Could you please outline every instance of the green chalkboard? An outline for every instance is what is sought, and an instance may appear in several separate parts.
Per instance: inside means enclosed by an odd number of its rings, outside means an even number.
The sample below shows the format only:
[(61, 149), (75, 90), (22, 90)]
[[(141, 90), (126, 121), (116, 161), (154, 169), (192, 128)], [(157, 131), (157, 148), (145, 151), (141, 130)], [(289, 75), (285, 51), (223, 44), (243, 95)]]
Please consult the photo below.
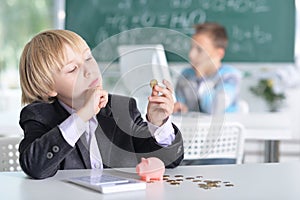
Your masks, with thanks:
[[(207, 21), (214, 21), (224, 25), (226, 27), (229, 37), (229, 46), (224, 60), (230, 62), (294, 62), (295, 22), (295, 0), (118, 0), (66, 0), (66, 29), (72, 30), (78, 33), (87, 41), (92, 49), (103, 43), (107, 42), (106, 49), (102, 54), (102, 60), (113, 60), (117, 51), (111, 50), (108, 44), (115, 44), (162, 43), (167, 51), (167, 57), (169, 61), (179, 61), (187, 58), (190, 42), (187, 38), (192, 35), (193, 31), (192, 26), (197, 23), (201, 23)], [(159, 32), (153, 32), (147, 27), (160, 27)], [(140, 30), (140, 28), (146, 27), (151, 31)], [(135, 32), (123, 32), (137, 28)], [(175, 49), (178, 49), (179, 55)], [(141, 33), (144, 37), (139, 36)]]

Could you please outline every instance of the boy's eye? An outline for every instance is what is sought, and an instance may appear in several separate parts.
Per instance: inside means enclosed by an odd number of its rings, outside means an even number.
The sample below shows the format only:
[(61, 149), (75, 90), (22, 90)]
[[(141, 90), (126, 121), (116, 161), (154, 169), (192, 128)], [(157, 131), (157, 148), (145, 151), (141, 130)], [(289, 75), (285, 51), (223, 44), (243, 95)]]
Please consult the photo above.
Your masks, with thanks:
[(191, 49), (195, 50), (199, 53), (201, 53), (203, 51), (203, 47), (202, 49), (199, 45), (192, 45)]
[(77, 66), (73, 66), (72, 68), (68, 70), (68, 73), (71, 73), (76, 71), (78, 67)]
[(199, 53), (203, 51), (203, 50), (200, 46), (196, 46), (196, 48)]
[(91, 56), (90, 56), (86, 58), (86, 61), (90, 61), (94, 58)]

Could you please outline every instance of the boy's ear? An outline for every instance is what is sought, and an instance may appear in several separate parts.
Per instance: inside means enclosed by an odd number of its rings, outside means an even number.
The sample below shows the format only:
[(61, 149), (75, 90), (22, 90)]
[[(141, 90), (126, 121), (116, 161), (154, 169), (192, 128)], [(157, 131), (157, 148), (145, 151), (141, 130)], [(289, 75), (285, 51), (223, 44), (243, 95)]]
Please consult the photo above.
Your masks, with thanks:
[(225, 49), (223, 48), (218, 48), (217, 52), (218, 51), (219, 58), (222, 60), (224, 58), (225, 54)]
[(48, 92), (48, 95), (51, 97), (56, 97), (57, 96), (57, 92), (55, 91), (52, 91)]

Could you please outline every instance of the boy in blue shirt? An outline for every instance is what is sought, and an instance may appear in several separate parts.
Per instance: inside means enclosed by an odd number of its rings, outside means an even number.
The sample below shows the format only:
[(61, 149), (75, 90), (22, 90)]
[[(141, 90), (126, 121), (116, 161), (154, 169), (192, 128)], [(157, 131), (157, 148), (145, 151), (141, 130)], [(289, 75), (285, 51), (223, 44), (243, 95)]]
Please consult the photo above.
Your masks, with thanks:
[(237, 112), (238, 108), (237, 104), (241, 77), (241, 73), (236, 69), (228, 65), (223, 64), (221, 62), (225, 55), (225, 50), (228, 44), (228, 40), (225, 28), (217, 23), (211, 23), (207, 22), (207, 23), (196, 25), (195, 29), (196, 31), (192, 38), (192, 44), (189, 54), (190, 62), (192, 67), (184, 70), (178, 80), (175, 91), (177, 99), (177, 101), (174, 106), (174, 112), (179, 112), (196, 111), (211, 114), (230, 112)]

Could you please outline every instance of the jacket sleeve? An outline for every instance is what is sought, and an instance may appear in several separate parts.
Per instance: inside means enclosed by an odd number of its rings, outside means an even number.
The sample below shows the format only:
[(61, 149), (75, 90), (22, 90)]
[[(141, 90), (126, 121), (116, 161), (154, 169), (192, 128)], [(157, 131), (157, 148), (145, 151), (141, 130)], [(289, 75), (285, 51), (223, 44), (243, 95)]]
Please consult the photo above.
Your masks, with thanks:
[(63, 160), (73, 149), (64, 139), (58, 127), (56, 126), (53, 128), (47, 124), (39, 111), (33, 109), (29, 109), (25, 107), (22, 111), (20, 117), (20, 125), (24, 131), (24, 138), (21, 142), (19, 148), (20, 156), (19, 161), (23, 171), (31, 177), (37, 179), (41, 179), (49, 177), (55, 175), (60, 165)]

